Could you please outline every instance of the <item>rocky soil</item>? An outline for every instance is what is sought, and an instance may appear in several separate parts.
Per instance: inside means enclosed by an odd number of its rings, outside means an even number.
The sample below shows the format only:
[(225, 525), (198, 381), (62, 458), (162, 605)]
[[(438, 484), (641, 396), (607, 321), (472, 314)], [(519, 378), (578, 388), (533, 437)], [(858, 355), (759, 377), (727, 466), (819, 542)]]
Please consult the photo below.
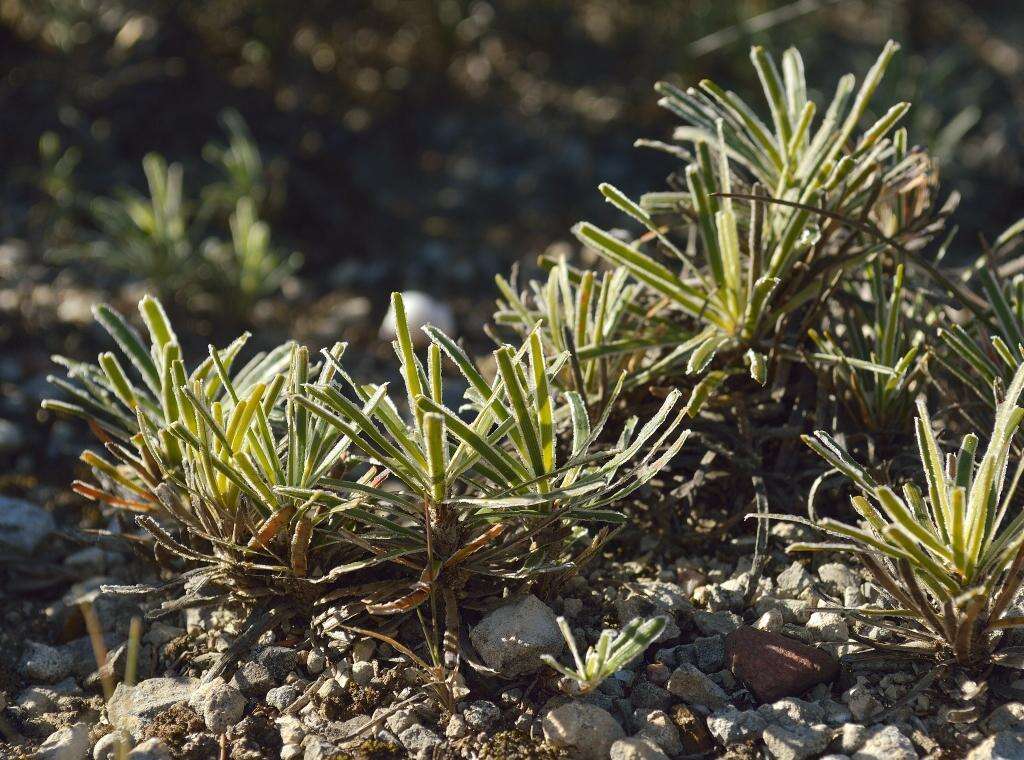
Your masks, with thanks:
[[(106, 672), (117, 683), (124, 675), (130, 621), (160, 600), (111, 594), (104, 585), (155, 580), (148, 563), (117, 546), (77, 546), (58, 532), (52, 514), (27, 500), (6, 499), (0, 507), (0, 532), (7, 567), (0, 653), (2, 757), (75, 760), (116, 758), (121, 745), (132, 760), (231, 758), (561, 758), (631, 760), (698, 757), (887, 760), (969, 757), (973, 760), (1024, 757), (1023, 683), (994, 673), (986, 690), (952, 669), (937, 673), (930, 661), (880, 653), (851, 642), (850, 622), (832, 607), (870, 605), (875, 593), (856, 568), (825, 555), (807, 565), (780, 551), (802, 529), (775, 524), (767, 572), (757, 578), (751, 573), (747, 538), (725, 541), (707, 556), (681, 556), (652, 538), (639, 538), (640, 554), (632, 562), (608, 553), (550, 599), (518, 597), (468, 622), (464, 642), (495, 675), (483, 675), (466, 666), (455, 712), (450, 714), (424, 685), (422, 674), (389, 646), (369, 638), (335, 637), (326, 649), (313, 645), (302, 630), (277, 629), (263, 636), (233, 671), (212, 679), (206, 675), (218, 654), (229, 647), (243, 622), (229, 609), (191, 610), (144, 622), (135, 686), (119, 683), (106, 700), (80, 604), (89, 601), (102, 626), (108, 657)], [(669, 626), (644, 655), (584, 697), (570, 698), (539, 655), (568, 656), (555, 619), (565, 615), (581, 643), (593, 643), (602, 629), (655, 613), (669, 617)], [(18, 586), (17, 563), (32, 563), (35, 556), (59, 568), (59, 583), (42, 591)]]

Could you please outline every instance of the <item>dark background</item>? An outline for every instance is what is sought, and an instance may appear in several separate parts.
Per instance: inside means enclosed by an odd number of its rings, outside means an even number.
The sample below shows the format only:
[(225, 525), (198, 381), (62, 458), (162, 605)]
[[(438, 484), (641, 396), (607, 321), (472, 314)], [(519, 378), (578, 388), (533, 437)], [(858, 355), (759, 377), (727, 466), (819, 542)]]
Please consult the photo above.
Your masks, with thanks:
[(445, 297), (489, 295), (491, 276), (567, 237), (570, 224), (584, 217), (615, 225), (619, 220), (594, 189), (604, 179), (633, 194), (659, 187), (673, 166), (669, 158), (631, 147), (635, 137), (667, 137), (676, 121), (657, 107), (651, 85), (661, 77), (689, 85), (706, 75), (762, 105), (747, 52), (752, 43), (766, 44), (777, 54), (791, 44), (802, 50), (810, 83), (827, 99), (842, 72), (864, 73), (888, 37), (904, 44), (875, 103), (880, 109), (899, 99), (912, 99), (911, 138), (936, 151), (946, 188), (963, 192), (957, 254), (972, 255), (981, 232), (991, 238), (1021, 214), (1022, 117), (1024, 98), (1024, 16), (1018, 3), (945, 0), (887, 2), (663, 1), (431, 0), (267, 1), (3, 0), (0, 4), (0, 171), (4, 175), (0, 237), (27, 240), (35, 256), (47, 245), (46, 215), (34, 220), (39, 134), (50, 129), (83, 154), (75, 179), (82, 191), (108, 194), (119, 185), (142, 187), (141, 156), (155, 150), (186, 165), (186, 188), (210, 169), (200, 159), (202, 145), (220, 134), (216, 116), (227, 106), (240, 110), (285, 193), (271, 220), (275, 236), (306, 255), (302, 275), (313, 291), (353, 288), (382, 304), (391, 288), (417, 288)]

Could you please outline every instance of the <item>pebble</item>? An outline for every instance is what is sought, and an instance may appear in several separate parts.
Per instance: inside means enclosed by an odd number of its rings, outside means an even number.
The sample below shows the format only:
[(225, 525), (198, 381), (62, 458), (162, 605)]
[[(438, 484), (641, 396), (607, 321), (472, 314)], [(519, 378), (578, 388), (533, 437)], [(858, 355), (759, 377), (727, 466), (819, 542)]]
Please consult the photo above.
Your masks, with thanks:
[(180, 677), (165, 677), (144, 680), (133, 686), (127, 686), (123, 683), (118, 684), (106, 708), (109, 723), (115, 727), (121, 729), (134, 736), (140, 735), (143, 729), (151, 723), (154, 718), (176, 704), (189, 702), (193, 693), (199, 685), (196, 679)]
[(835, 562), (821, 565), (818, 569), (818, 576), (824, 582), (832, 584), (835, 588), (844, 593), (849, 588), (858, 588), (861, 582), (860, 575), (853, 569), (842, 563)]
[(324, 671), (326, 667), (326, 658), (318, 652), (315, 651), (311, 651), (307, 654), (305, 667), (308, 673), (314, 676), (318, 675)]
[(42, 744), (33, 757), (37, 760), (87, 760), (92, 744), (89, 737), (90, 729), (89, 723), (82, 722), (60, 729), (51, 734)]
[(191, 701), (195, 709), (203, 718), (208, 729), (217, 736), (225, 732), (228, 728), (240, 721), (244, 713), (246, 703), (246, 699), (238, 689), (219, 679), (198, 690)]
[(677, 584), (665, 581), (643, 580), (625, 584), (624, 589), (617, 594), (613, 602), (617, 617), (621, 625), (625, 626), (635, 618), (649, 618), (660, 615), (667, 619), (667, 625), (655, 641), (666, 641), (678, 638), (681, 632), (677, 623), (677, 617), (682, 616), (687, 617), (693, 612), (693, 606), (685, 589)]
[(987, 731), (993, 734), (1008, 730), (1020, 732), (1024, 731), (1024, 703), (1016, 702), (1008, 702), (998, 707), (990, 713), (986, 720)]
[(883, 709), (882, 705), (871, 693), (863, 682), (859, 682), (843, 693), (843, 701), (848, 707), (854, 719), (859, 722), (866, 723)]
[(645, 679), (641, 679), (633, 688), (630, 695), (630, 699), (634, 707), (639, 708), (643, 707), (667, 710), (674, 700), (671, 694), (664, 688)]
[(351, 673), (352, 680), (357, 684), (363, 686), (368, 685), (373, 679), (375, 675), (374, 670), (374, 663), (370, 661), (358, 661), (353, 663)]
[(0, 546), (6, 546), (25, 554), (31, 554), (38, 546), (56, 527), (53, 517), (49, 512), (25, 500), (0, 495)]
[(706, 673), (714, 673), (720, 671), (725, 665), (725, 641), (723, 636), (717, 635), (706, 637), (699, 637), (693, 642), (694, 664), (702, 671)]
[(463, 716), (467, 724), (471, 729), (479, 731), (484, 730), (488, 728), (497, 722), (501, 715), (500, 708), (492, 702), (484, 700), (477, 700), (469, 704), (463, 712)]
[(759, 630), (771, 632), (777, 632), (781, 630), (785, 621), (781, 612), (776, 609), (770, 609), (762, 614), (753, 626)]
[(1021, 760), (1024, 756), (1024, 733), (1009, 731), (1001, 731), (987, 738), (971, 750), (966, 760)]
[(431, 757), (433, 751), (441, 742), (440, 736), (422, 725), (416, 724), (399, 734), (399, 739), (402, 744), (409, 752), (411, 756), (424, 759)]
[(779, 595), (794, 598), (800, 596), (803, 592), (812, 588), (814, 580), (800, 561), (794, 561), (791, 565), (781, 572), (776, 578), (776, 584)]
[(728, 701), (728, 696), (723, 689), (695, 666), (685, 663), (675, 670), (668, 682), (667, 689), (671, 694), (680, 698), (691, 705), (699, 705), (714, 709), (724, 706)]
[(533, 673), (545, 667), (539, 655), (546, 654), (556, 657), (563, 651), (565, 643), (552, 610), (534, 595), (529, 595), (521, 599), (498, 608), (487, 615), (470, 633), (470, 638), (477, 651), (488, 666), (507, 676), (515, 676)]
[(894, 725), (878, 725), (870, 728), (866, 733), (864, 743), (859, 750), (852, 755), (853, 760), (917, 760), (918, 755), (910, 739), (906, 736)]
[(72, 668), (72, 660), (64, 650), (52, 647), (38, 642), (28, 641), (21, 662), (21, 669), (25, 676), (35, 682), (50, 683), (55, 683), (67, 677)]
[(831, 612), (815, 611), (810, 616), (804, 627), (815, 634), (815, 639), (819, 641), (836, 642), (844, 643), (849, 640), (849, 634), (847, 622), (841, 615)]
[(767, 727), (767, 721), (755, 710), (740, 711), (735, 707), (730, 705), (713, 712), (707, 719), (707, 727), (709, 732), (721, 743), (726, 746), (747, 742), (760, 736)]
[(254, 661), (264, 666), (277, 684), (283, 683), (287, 676), (296, 669), (298, 658), (298, 652), (292, 648), (280, 646), (267, 646), (259, 648), (254, 657)]
[(280, 712), (284, 711), (300, 696), (301, 692), (295, 687), (288, 684), (268, 690), (265, 699), (266, 703)]
[(739, 616), (732, 612), (726, 611), (711, 612), (698, 609), (693, 616), (694, 622), (701, 633), (705, 636), (719, 635), (724, 636), (737, 629), (741, 623)]
[(29, 719), (37, 718), (51, 710), (54, 705), (54, 695), (52, 691), (38, 687), (30, 687), (20, 692), (15, 699), (15, 704), (22, 709), (22, 717)]
[(571, 701), (548, 712), (542, 720), (542, 728), (545, 739), (555, 746), (565, 748), (576, 754), (580, 760), (606, 760), (609, 756), (611, 747), (617, 740), (625, 737), (625, 733), (620, 724), (606, 711), (595, 705), (578, 701)]
[[(413, 343), (419, 346), (426, 345), (429, 339), (422, 330), (424, 326), (433, 325), (448, 334), (454, 333), (455, 325), (454, 315), (448, 305), (423, 292), (412, 290), (402, 291), (402, 300)], [(396, 318), (393, 307), (390, 305), (379, 329), (379, 336), (382, 340), (391, 341), (396, 340)]]
[(269, 689), (276, 685), (275, 679), (266, 665), (255, 661), (248, 661), (237, 670), (231, 681), (232, 685), (248, 697), (263, 697)]
[(769, 724), (762, 733), (762, 737), (772, 757), (778, 760), (800, 760), (817, 755), (824, 751), (832, 739), (832, 732), (823, 724), (811, 725), (792, 721), (785, 724)]
[(610, 746), (609, 760), (668, 760), (669, 756), (656, 745), (640, 737), (631, 737), (617, 740)]
[(727, 662), (733, 674), (744, 683), (759, 702), (766, 703), (774, 702), (783, 697), (800, 694), (815, 685), (832, 681), (838, 673), (838, 663), (831, 653), (778, 634), (743, 626), (728, 636), (725, 641)]
[(93, 760), (119, 760), (119, 750), (121, 745), (129, 749), (133, 743), (131, 738), (126, 732), (115, 730), (103, 735), (98, 739), (93, 749)]
[(171, 752), (168, 746), (159, 738), (152, 738), (143, 742), (130, 751), (127, 756), (128, 760), (172, 760)]
[(679, 729), (666, 712), (659, 710), (641, 710), (636, 713), (637, 737), (653, 743), (667, 754), (673, 756), (684, 754), (685, 748), (681, 739)]

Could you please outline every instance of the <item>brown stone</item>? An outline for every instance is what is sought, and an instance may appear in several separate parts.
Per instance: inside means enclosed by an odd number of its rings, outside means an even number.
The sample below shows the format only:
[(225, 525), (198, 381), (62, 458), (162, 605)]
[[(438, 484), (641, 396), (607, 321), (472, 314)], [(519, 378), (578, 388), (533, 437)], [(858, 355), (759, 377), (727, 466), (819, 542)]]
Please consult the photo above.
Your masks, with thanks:
[(715, 742), (708, 730), (704, 719), (695, 713), (686, 704), (675, 704), (671, 710), (670, 717), (679, 730), (681, 740), (684, 746), (684, 754), (689, 755), (703, 753), (715, 747)]
[(815, 685), (832, 681), (838, 673), (838, 664), (834, 656), (820, 648), (805, 644), (792, 638), (742, 625), (726, 637), (726, 661), (735, 676), (744, 683), (760, 703), (771, 703), (788, 696), (797, 696)]

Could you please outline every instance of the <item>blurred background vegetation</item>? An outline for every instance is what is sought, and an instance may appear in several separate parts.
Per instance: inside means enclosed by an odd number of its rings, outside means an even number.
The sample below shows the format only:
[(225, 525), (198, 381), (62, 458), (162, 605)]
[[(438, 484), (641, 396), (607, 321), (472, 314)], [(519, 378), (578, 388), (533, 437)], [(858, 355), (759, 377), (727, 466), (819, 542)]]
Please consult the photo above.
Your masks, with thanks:
[(87, 356), (95, 342), (88, 306), (97, 299), (128, 305), (143, 290), (158, 291), (201, 343), (253, 324), (266, 344), (286, 333), (316, 343), (372, 336), (393, 288), (417, 288), (452, 304), (461, 333), (479, 341), (493, 302), (492, 276), (519, 260), (529, 266), (548, 246), (568, 246), (570, 224), (582, 218), (614, 226), (618, 218), (595, 189), (605, 179), (632, 195), (661, 187), (674, 166), (662, 154), (632, 148), (634, 138), (668, 136), (676, 120), (659, 109), (651, 85), (662, 78), (687, 86), (707, 75), (749, 97), (760, 91), (747, 56), (750, 44), (800, 48), (819, 98), (847, 71), (865, 71), (890, 36), (904, 45), (875, 103), (913, 100), (910, 135), (939, 159), (945, 189), (963, 193), (954, 257), (976, 255), (979, 235), (993, 236), (1020, 215), (1024, 195), (1024, 16), (1013, 2), (968, 3), (957, 0), (674, 0), (577, 0), (357, 0), (287, 3), (245, 0), (0, 0), (0, 348), (0, 384), (7, 383), (0, 418), (27, 416), (53, 351)]

